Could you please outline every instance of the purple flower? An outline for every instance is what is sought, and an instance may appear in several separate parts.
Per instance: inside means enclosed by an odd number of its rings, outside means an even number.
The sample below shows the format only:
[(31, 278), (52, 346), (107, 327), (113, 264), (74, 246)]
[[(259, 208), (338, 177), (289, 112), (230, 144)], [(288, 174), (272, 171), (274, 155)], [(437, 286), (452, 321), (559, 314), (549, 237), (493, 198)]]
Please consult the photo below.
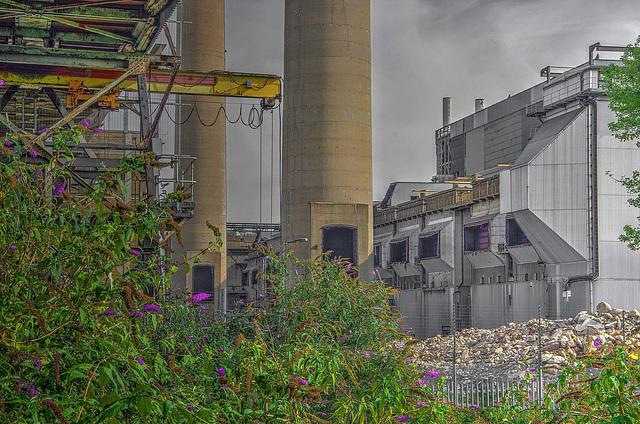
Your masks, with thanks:
[(100, 128), (93, 128), (92, 132), (95, 133), (102, 133), (104, 130)]
[(223, 368), (219, 368), (217, 371), (217, 375), (221, 377), (224, 377), (226, 373), (225, 369)]
[(479, 409), (479, 406), (477, 405), (471, 405), (471, 407), (475, 409)]
[(426, 405), (428, 405), (431, 403), (427, 402), (419, 402), (417, 405), (418, 408), (420, 408)]
[(409, 421), (409, 417), (406, 415), (400, 415), (396, 416), (396, 421), (399, 422), (407, 422)]
[(141, 365), (146, 365), (145, 361), (141, 358), (137, 357), (135, 358), (137, 362)]
[(39, 133), (43, 133), (48, 131), (51, 129), (48, 127), (47, 127), (43, 128), (43, 129), (39, 131)]
[(14, 245), (13, 245), (9, 247), (10, 250), (15, 251), (17, 250), (17, 247)]
[(201, 308), (201, 310), (205, 311), (206, 309), (206, 307), (204, 306), (199, 307)]
[(196, 304), (210, 297), (211, 297), (211, 295), (207, 293), (198, 293), (187, 299), (191, 302), (191, 303)]
[(86, 127), (90, 126), (89, 125), (89, 121), (90, 120), (86, 119), (82, 121), (82, 125)]
[(118, 311), (110, 308), (102, 312), (100, 315), (112, 316), (118, 313)]
[(378, 311), (382, 311), (383, 309), (378, 307), (374, 307), (371, 309)]
[(0, 86), (3, 86), (4, 84), (4, 80), (0, 79)]
[(526, 374), (527, 373), (531, 372), (535, 372), (536, 370), (536, 368), (529, 368), (525, 369)]
[(137, 257), (138, 258), (140, 258), (141, 254), (141, 252), (135, 249), (129, 249), (128, 252), (133, 255)]
[(37, 359), (32, 361), (34, 366), (37, 368), (41, 368), (42, 366), (43, 365), (41, 360), (37, 360)]
[(132, 318), (141, 318), (143, 316), (143, 312), (140, 311), (138, 312), (133, 313), (129, 316)]
[(298, 379), (298, 383), (301, 385), (305, 386), (309, 385), (308, 381), (307, 381), (304, 379)]
[(27, 395), (31, 397), (36, 397), (39, 393), (40, 392), (31, 385), (30, 385), (25, 384), (21, 386), (22, 389), (27, 391)]
[(37, 152), (36, 150), (32, 150), (29, 152), (29, 156), (33, 158), (36, 158), (37, 156)]
[(10, 147), (14, 145), (14, 142), (10, 140), (5, 140), (4, 142), (4, 146), (6, 147)]
[(160, 306), (152, 304), (145, 304), (144, 306), (143, 304), (143, 309), (148, 312), (159, 312), (161, 308), (160, 307)]
[(440, 377), (441, 374), (435, 371), (429, 371), (425, 372), (425, 375), (431, 378), (435, 378)]
[(598, 338), (597, 338), (595, 339), (594, 339), (593, 343), (594, 347), (598, 348), (599, 347), (602, 345), (602, 341)]
[(63, 193), (67, 185), (67, 181), (66, 180), (56, 186), (53, 192), (53, 195), (59, 196), (60, 195)]
[(193, 339), (195, 337), (193, 335), (189, 335), (188, 337), (189, 339)]

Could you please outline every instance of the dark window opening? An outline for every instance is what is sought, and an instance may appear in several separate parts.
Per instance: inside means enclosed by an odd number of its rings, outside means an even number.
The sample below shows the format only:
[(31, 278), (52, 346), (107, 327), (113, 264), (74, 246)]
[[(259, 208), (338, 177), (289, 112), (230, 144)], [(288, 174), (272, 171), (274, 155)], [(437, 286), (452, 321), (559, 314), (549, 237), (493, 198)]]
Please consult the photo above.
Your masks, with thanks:
[(248, 286), (249, 284), (249, 272), (243, 272), (242, 275), (242, 286)]
[(506, 218), (506, 237), (508, 246), (516, 246), (520, 245), (529, 244), (529, 240), (528, 239), (517, 223), (514, 218)]
[(374, 266), (381, 266), (381, 245), (375, 245), (374, 248)]
[(419, 240), (419, 255), (420, 259), (429, 258), (434, 258), (439, 256), (439, 233), (434, 234), (426, 237), (421, 237)]
[(357, 229), (352, 227), (344, 226), (332, 226), (323, 228), (323, 252), (333, 252), (329, 255), (334, 258), (340, 258), (345, 259), (353, 263), (357, 263)]
[(478, 225), (468, 226), (464, 228), (464, 251), (474, 251), (485, 250), (489, 249), (489, 223), (488, 222)]
[(390, 262), (394, 263), (399, 262), (407, 262), (407, 239), (402, 241), (393, 243), (390, 243)]
[(210, 265), (195, 265), (192, 269), (192, 294), (207, 293), (212, 296), (206, 300), (213, 301), (214, 291), (214, 267)]
[(256, 269), (252, 271), (251, 284), (257, 284), (258, 280), (258, 270)]

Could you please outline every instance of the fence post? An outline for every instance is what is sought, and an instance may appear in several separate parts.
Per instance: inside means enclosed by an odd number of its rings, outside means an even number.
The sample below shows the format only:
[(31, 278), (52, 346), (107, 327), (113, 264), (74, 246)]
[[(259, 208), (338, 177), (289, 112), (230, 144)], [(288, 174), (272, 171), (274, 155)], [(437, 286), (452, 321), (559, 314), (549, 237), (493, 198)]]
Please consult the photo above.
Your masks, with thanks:
[(452, 324), (453, 344), (453, 383), (454, 405), (458, 407), (458, 390), (457, 379), (456, 356), (456, 329), (457, 325), (456, 308), (455, 296), (454, 295), (453, 308), (453, 320)]
[(542, 306), (538, 305), (538, 380), (537, 385), (538, 391), (537, 396), (538, 404), (541, 405), (542, 401), (542, 359), (541, 357), (542, 353), (541, 334), (542, 336), (541, 323), (541, 307)]

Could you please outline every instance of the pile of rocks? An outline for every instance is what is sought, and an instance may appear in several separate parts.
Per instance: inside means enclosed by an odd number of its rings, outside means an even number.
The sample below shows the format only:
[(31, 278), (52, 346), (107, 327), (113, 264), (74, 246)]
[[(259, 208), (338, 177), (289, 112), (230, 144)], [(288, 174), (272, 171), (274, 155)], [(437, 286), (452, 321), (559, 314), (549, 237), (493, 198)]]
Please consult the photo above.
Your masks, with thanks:
[[(620, 309), (614, 309), (603, 301), (592, 314), (583, 310), (573, 318), (561, 320), (541, 320), (539, 339), (539, 324), (537, 319), (517, 324), (513, 323), (492, 330), (471, 328), (463, 329), (456, 333), (457, 374), (459, 378), (521, 378), (527, 369), (538, 368), (538, 352), (541, 351), (542, 369), (549, 374), (554, 374), (574, 357), (589, 351), (600, 349), (607, 345), (625, 343), (640, 347), (640, 334), (636, 334), (636, 329), (640, 328), (640, 313), (636, 310), (627, 311)], [(414, 345), (412, 360), (416, 362), (422, 369), (437, 371), (446, 376), (452, 374), (453, 342), (453, 335), (443, 336), (438, 335)]]

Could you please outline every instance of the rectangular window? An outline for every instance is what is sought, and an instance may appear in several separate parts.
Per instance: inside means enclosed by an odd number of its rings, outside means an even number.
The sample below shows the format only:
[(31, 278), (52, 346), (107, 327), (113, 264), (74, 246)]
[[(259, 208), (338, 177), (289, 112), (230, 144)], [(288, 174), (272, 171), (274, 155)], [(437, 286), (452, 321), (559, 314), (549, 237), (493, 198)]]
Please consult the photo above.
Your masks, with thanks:
[(473, 225), (465, 227), (464, 232), (464, 250), (468, 252), (470, 251), (489, 250), (489, 224), (490, 223), (486, 222), (478, 225)]
[(192, 294), (207, 293), (213, 296), (206, 300), (213, 300), (214, 290), (214, 267), (210, 265), (195, 265), (192, 269)]
[(529, 240), (528, 239), (517, 223), (514, 218), (506, 218), (506, 237), (508, 246), (516, 246), (520, 245), (529, 244)]
[(374, 266), (381, 266), (381, 245), (375, 245), (374, 248)]
[(331, 257), (336, 258), (341, 258), (347, 260), (352, 263), (357, 263), (357, 228), (346, 226), (330, 226), (322, 228), (322, 238), (323, 252), (330, 252)]
[(425, 237), (420, 237), (419, 242), (419, 255), (420, 259), (429, 258), (434, 258), (439, 257), (439, 232)]
[(390, 243), (390, 262), (394, 263), (397, 262), (407, 262), (407, 249), (408, 243), (407, 239), (402, 241), (393, 243)]

